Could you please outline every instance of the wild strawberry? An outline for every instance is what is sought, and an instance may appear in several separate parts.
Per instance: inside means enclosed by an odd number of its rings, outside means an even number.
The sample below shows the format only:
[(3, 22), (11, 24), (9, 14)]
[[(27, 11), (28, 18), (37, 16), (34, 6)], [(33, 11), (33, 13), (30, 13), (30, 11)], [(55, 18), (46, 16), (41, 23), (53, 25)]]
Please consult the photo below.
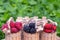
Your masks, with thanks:
[(15, 28), (11, 28), (11, 33), (15, 33), (19, 31)]
[(22, 29), (22, 23), (21, 22), (17, 22), (16, 21), (15, 26), (18, 30)]
[(10, 21), (10, 27), (13, 28), (15, 27), (15, 23), (12, 21)]

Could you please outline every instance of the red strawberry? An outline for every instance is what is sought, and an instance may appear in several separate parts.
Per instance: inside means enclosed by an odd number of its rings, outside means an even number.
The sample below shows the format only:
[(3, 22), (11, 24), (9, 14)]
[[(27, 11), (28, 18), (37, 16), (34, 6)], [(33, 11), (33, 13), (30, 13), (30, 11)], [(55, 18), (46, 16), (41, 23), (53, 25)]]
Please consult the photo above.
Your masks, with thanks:
[(21, 22), (17, 22), (16, 21), (15, 26), (18, 30), (22, 29), (22, 23)]
[(1, 29), (3, 30), (3, 29), (7, 28), (8, 30), (8, 25), (7, 24), (3, 24)]
[(15, 28), (11, 28), (11, 33), (15, 33), (19, 31)]
[(10, 27), (13, 28), (15, 27), (15, 23), (12, 21), (10, 21)]
[(45, 29), (44, 32), (49, 33), (53, 32), (52, 31), (52, 30)]

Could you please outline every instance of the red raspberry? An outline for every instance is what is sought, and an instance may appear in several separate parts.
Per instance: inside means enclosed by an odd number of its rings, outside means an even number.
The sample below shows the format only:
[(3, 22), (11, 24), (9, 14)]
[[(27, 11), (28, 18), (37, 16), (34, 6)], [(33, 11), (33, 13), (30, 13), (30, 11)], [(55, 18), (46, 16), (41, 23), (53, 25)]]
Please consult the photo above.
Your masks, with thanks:
[(15, 27), (15, 23), (12, 21), (10, 21), (10, 27), (13, 28)]
[(51, 32), (55, 32), (56, 30), (56, 26), (52, 24), (48, 23), (50, 24), (46, 24), (44, 27), (44, 32), (51, 33)]
[(52, 30), (45, 29), (44, 32), (49, 33), (53, 32), (52, 31)]
[(56, 26), (54, 24), (53, 29), (55, 32), (56, 30)]
[(19, 31), (15, 28), (11, 28), (11, 33), (15, 33)]
[(22, 23), (21, 22), (17, 22), (16, 21), (15, 26), (18, 30), (22, 29)]
[(45, 24), (44, 29), (52, 29), (52, 24)]
[(8, 30), (8, 25), (7, 24), (3, 24), (1, 29), (3, 30), (3, 29), (7, 28)]

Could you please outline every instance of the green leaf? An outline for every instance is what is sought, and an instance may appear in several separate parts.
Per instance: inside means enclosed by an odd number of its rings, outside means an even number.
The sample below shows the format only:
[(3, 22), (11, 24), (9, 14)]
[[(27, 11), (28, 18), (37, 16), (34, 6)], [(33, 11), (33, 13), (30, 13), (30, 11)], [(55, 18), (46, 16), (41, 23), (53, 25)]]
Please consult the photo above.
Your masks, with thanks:
[(4, 13), (5, 11), (2, 6), (1, 8), (0, 6), (0, 13)]
[(38, 3), (37, 2), (33, 0), (30, 0), (29, 3), (30, 5), (34, 5)]

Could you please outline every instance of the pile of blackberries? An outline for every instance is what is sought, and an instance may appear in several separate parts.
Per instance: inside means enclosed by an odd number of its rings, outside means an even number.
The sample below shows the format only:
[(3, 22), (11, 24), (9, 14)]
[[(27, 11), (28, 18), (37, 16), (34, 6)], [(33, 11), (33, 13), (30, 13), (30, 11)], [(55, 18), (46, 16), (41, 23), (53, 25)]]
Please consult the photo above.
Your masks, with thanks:
[(29, 23), (29, 25), (24, 25), (24, 26), (23, 30), (28, 33), (32, 33), (30, 34), (36, 33), (35, 23)]

